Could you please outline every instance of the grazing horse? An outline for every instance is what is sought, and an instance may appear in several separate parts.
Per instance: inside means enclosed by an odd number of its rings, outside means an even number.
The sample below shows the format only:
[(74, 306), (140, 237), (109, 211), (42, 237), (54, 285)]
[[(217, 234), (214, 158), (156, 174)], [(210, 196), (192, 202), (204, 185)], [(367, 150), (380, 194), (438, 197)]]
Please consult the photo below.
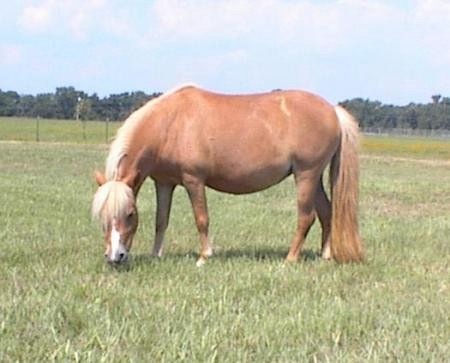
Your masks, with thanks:
[[(197, 266), (202, 265), (213, 252), (207, 235), (209, 222), (205, 186), (219, 191), (236, 194), (257, 192), (279, 183), (289, 175), (294, 174), (297, 195), (298, 224), (286, 260), (290, 262), (297, 261), (307, 234), (317, 215), (322, 226), (322, 257), (344, 263), (363, 260), (363, 250), (359, 234), (357, 213), (359, 168), (357, 151), (359, 131), (356, 121), (340, 106), (333, 106), (318, 96), (302, 91), (285, 91), (248, 95), (222, 95), (188, 85), (176, 89), (150, 101), (131, 115), (119, 130), (107, 158), (105, 175), (96, 171), (96, 180), (99, 186), (93, 201), (92, 215), (102, 222), (107, 260), (112, 264), (126, 261), (138, 223), (136, 197), (145, 179), (150, 176), (155, 182), (157, 200), (155, 240), (152, 255), (161, 256), (164, 235), (168, 224), (174, 187), (181, 185), (187, 190), (195, 218), (201, 244)], [(331, 204), (325, 192), (322, 178), (326, 165), (330, 163)]]

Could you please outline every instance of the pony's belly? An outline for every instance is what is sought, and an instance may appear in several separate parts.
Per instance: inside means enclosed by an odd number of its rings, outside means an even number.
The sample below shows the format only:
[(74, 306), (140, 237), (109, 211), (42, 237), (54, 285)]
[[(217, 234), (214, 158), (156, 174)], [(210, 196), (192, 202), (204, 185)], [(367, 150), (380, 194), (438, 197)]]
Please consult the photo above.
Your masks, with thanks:
[(257, 192), (268, 188), (280, 182), (292, 173), (290, 166), (286, 166), (282, 167), (278, 166), (276, 167), (268, 167), (260, 169), (248, 170), (241, 171), (235, 170), (231, 170), (227, 173), (218, 173), (207, 178), (206, 185), (216, 190), (236, 194), (243, 194)]

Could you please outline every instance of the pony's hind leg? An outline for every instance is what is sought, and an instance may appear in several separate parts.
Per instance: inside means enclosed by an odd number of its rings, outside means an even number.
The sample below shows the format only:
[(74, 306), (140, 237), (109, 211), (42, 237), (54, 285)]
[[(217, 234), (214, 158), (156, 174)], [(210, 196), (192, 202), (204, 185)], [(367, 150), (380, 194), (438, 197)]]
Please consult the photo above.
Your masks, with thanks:
[(162, 184), (158, 182), (155, 182), (156, 193), (157, 199), (156, 220), (155, 227), (155, 240), (152, 252), (152, 256), (161, 257), (162, 253), (162, 246), (164, 239), (165, 232), (168, 226), (173, 192), (175, 187), (171, 185)]
[(196, 264), (200, 268), (212, 254), (212, 249), (208, 237), (209, 220), (207, 208), (207, 203), (204, 183), (196, 178), (184, 178), (183, 183), (188, 193), (192, 206), (196, 224), (200, 239), (201, 245), (200, 254)]
[(322, 178), (321, 178), (316, 194), (316, 198), (315, 203), (316, 209), (322, 229), (322, 248), (321, 252), (322, 258), (327, 259), (331, 259), (330, 241), (331, 223), (331, 205), (329, 200), (324, 189)]
[(311, 171), (305, 171), (302, 173), (296, 174), (295, 178), (297, 190), (297, 208), (298, 216), (297, 229), (291, 244), (289, 252), (286, 258), (287, 262), (296, 262), (303, 247), (304, 242), (308, 232), (315, 220), (315, 213), (314, 206), (318, 180), (317, 172)]

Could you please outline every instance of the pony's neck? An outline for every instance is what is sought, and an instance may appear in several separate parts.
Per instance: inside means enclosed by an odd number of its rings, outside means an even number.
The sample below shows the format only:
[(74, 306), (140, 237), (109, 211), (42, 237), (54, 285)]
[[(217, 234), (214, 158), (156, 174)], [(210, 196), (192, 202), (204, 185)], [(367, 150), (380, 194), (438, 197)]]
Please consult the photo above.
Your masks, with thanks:
[(129, 186), (133, 190), (135, 197), (139, 190), (147, 175), (145, 171), (141, 171), (136, 162), (137, 161), (132, 154), (125, 154), (122, 158), (119, 164), (115, 180), (123, 182)]
[[(158, 143), (158, 133), (153, 131), (154, 122), (149, 120), (150, 116), (136, 124), (133, 130), (129, 130), (127, 135), (119, 135), (117, 141), (123, 143), (118, 151), (114, 151), (115, 144), (110, 151), (114, 158), (114, 152), (117, 152), (117, 159), (110, 172), (109, 179), (112, 180), (123, 181), (133, 189), (136, 196), (146, 177), (150, 175), (152, 168), (155, 163), (156, 150)], [(123, 140), (120, 140), (121, 136)]]
[(106, 176), (108, 180), (128, 181), (128, 183), (136, 193), (146, 177), (150, 175), (157, 159), (158, 149), (166, 133), (165, 128), (161, 124), (161, 120), (165, 119), (165, 109), (160, 107), (162, 101), (166, 96), (162, 97), (151, 101), (136, 111), (127, 119), (118, 132), (116, 138), (111, 147), (106, 166)]

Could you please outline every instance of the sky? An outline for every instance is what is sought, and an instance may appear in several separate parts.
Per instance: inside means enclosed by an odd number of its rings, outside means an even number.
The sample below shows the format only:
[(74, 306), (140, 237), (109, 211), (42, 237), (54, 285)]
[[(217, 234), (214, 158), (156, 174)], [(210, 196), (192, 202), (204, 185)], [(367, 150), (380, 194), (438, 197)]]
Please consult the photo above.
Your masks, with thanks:
[(189, 81), (211, 90), (227, 93), (246, 93), (270, 91), (274, 89), (305, 89), (321, 95), (334, 103), (348, 99), (360, 97), (391, 104), (426, 103), (434, 93), (450, 97), (450, 0), (394, 1), (382, 0), (86, 0), (0, 0), (0, 89), (17, 91), (22, 94), (54, 92), (56, 87), (73, 86), (78, 90), (105, 96), (111, 94), (141, 90), (148, 93), (162, 92)]

